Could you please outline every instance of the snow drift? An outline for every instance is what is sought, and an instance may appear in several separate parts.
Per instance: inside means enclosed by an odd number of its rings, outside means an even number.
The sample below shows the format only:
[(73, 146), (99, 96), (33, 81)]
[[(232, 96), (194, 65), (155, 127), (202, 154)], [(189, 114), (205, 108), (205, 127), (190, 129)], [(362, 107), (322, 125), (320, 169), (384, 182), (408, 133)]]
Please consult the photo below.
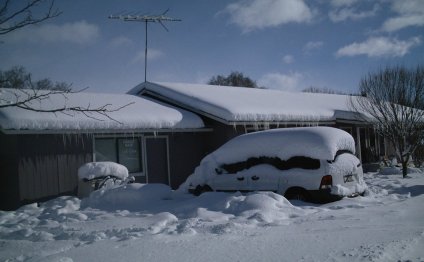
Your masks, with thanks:
[(209, 192), (198, 197), (173, 191), (163, 185), (146, 185), (134, 184), (95, 194), (81, 201), (74, 197), (64, 196), (43, 203), (27, 205), (15, 211), (0, 212), (0, 261), (165, 261), (276, 261), (422, 261), (424, 257), (424, 214), (421, 209), (424, 198), (424, 177), (422, 173), (408, 174), (408, 179), (402, 179), (400, 175), (367, 174), (366, 181), (369, 187), (365, 196), (317, 206), (295, 201), (291, 204), (283, 196), (268, 192), (246, 194)]

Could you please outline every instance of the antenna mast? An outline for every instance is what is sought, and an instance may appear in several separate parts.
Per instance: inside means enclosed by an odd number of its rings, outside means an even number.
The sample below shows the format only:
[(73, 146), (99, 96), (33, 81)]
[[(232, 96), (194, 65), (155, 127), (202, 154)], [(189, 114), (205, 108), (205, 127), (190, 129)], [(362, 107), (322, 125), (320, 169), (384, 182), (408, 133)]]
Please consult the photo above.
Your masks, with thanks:
[(170, 10), (168, 8), (165, 12), (160, 15), (137, 15), (137, 13), (133, 14), (129, 13), (125, 14), (113, 15), (111, 15), (107, 18), (112, 19), (117, 19), (125, 21), (134, 22), (144, 22), (145, 24), (145, 64), (144, 77), (144, 81), (147, 82), (147, 47), (148, 41), (147, 39), (148, 33), (147, 34), (148, 29), (147, 25), (150, 21), (150, 23), (160, 23), (166, 31), (169, 31), (165, 25), (164, 25), (163, 21), (183, 21), (180, 19), (172, 18), (164, 15)]

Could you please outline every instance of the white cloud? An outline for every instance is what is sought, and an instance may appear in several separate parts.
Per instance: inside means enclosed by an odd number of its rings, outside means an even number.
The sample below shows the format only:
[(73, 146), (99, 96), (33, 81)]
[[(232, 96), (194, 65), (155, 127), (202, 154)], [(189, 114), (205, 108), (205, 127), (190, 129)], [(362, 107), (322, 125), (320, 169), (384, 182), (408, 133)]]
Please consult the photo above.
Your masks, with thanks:
[(347, 19), (354, 20), (358, 20), (366, 18), (375, 16), (379, 9), (379, 5), (375, 4), (372, 10), (360, 11), (356, 10), (356, 8), (351, 7), (338, 9), (330, 11), (329, 13), (329, 17), (332, 22), (339, 22), (349, 20)]
[(336, 56), (340, 57), (343, 56), (349, 56), (366, 55), (369, 57), (401, 57), (408, 53), (410, 49), (422, 43), (419, 37), (413, 37), (408, 40), (404, 41), (399, 40), (395, 38), (381, 37), (371, 37), (365, 41), (361, 43), (356, 43), (356, 42), (341, 48), (336, 52)]
[(424, 15), (413, 15), (411, 16), (403, 16), (389, 19), (384, 22), (382, 27), (383, 31), (390, 32), (396, 31), (407, 27), (414, 26), (423, 26), (424, 24)]
[(292, 91), (296, 90), (300, 90), (302, 88), (300, 84), (303, 78), (303, 75), (299, 73), (295, 72), (292, 72), (288, 74), (274, 73), (269, 73), (261, 77), (258, 81), (258, 85), (261, 86), (272, 89), (287, 90)]
[(392, 10), (400, 14), (405, 14), (420, 13), (424, 13), (424, 1), (420, 0), (404, 0), (400, 1), (393, 1), (392, 8)]
[(287, 64), (290, 64), (294, 62), (294, 57), (291, 55), (285, 55), (283, 58), (283, 62)]
[(134, 42), (130, 39), (124, 36), (118, 36), (120, 37), (113, 38), (110, 43), (111, 46), (114, 47), (119, 47), (126, 46), (134, 44)]
[(241, 27), (245, 31), (251, 31), (255, 29), (262, 29), (268, 27), (273, 27), (293, 22), (296, 23), (303, 23), (311, 21), (313, 17), (313, 13), (312, 11), (303, 0), (239, 0), (238, 2), (228, 5), (224, 11), (225, 13), (229, 13), (231, 17), (231, 21)]
[(385, 21), (382, 26), (382, 30), (387, 32), (391, 32), (399, 30), (407, 27), (414, 26), (424, 26), (424, 0), (404, 0), (402, 1), (393, 1), (392, 10), (399, 15), (396, 17), (390, 18)]
[(21, 30), (11, 33), (7, 41), (20, 42), (47, 43), (67, 42), (72, 43), (81, 44), (85, 44), (94, 42), (100, 35), (100, 31), (97, 25), (87, 23), (87, 22), (83, 20), (78, 22), (70, 23), (66, 23), (62, 25), (50, 24), (43, 24), (45, 25), (27, 27)]
[[(153, 49), (148, 49), (147, 58), (148, 61), (151, 61), (156, 60), (164, 56), (164, 54), (162, 51)], [(137, 63), (144, 63), (145, 56), (145, 52), (144, 50), (136, 53), (131, 62), (134, 64)]]
[(350, 6), (359, 1), (357, 0), (331, 0), (330, 3), (331, 5), (335, 7)]
[(307, 43), (306, 43), (304, 47), (303, 48), (304, 53), (308, 53), (312, 51), (313, 50), (320, 49), (323, 45), (324, 43), (321, 41), (311, 41)]

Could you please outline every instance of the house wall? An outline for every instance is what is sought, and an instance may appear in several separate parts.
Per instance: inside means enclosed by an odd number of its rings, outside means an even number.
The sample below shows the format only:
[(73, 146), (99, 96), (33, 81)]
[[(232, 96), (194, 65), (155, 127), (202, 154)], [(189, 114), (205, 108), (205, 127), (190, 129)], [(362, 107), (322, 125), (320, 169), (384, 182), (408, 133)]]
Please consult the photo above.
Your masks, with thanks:
[[(0, 186), (0, 209), (13, 209), (23, 204), (46, 199), (63, 194), (69, 194), (76, 195), (77, 185), (77, 170), (84, 163), (93, 161), (94, 135), (7, 135), (0, 133), (0, 167), (2, 182)], [(256, 130), (256, 126), (247, 126), (239, 125), (233, 126), (223, 124), (214, 120), (205, 118), (204, 121), (207, 127), (212, 128), (213, 132), (199, 132), (139, 133), (140, 137), (144, 138), (143, 143), (147, 144), (144, 150), (144, 161), (148, 168), (147, 176), (137, 177), (137, 182), (162, 182), (167, 183), (174, 189), (178, 188), (194, 170), (199, 164), (202, 158), (236, 136)], [(337, 123), (336, 127), (350, 130), (353, 137), (358, 139), (358, 126), (351, 124), (343, 124)], [(283, 126), (266, 126), (265, 128), (274, 128)], [(126, 136), (117, 134), (111, 136), (122, 137)]]
[(231, 139), (235, 137), (240, 135), (245, 134), (251, 131), (248, 126), (238, 125), (227, 125), (211, 119), (207, 118), (202, 118), (206, 126), (212, 128), (213, 132), (209, 134), (205, 144), (206, 148), (208, 154), (212, 152)]
[(1, 134), (2, 154), (2, 159), (7, 159), (5, 168), (1, 167), (2, 177), (7, 177), (5, 182), (0, 183), (2, 187), (1, 194), (6, 196), (1, 198), (0, 209), (14, 209), (24, 204), (47, 199), (60, 195), (69, 194), (75, 195), (77, 188), (77, 170), (84, 163), (92, 161), (92, 147), (91, 138), (87, 135), (7, 135)]
[[(336, 122), (334, 123), (324, 123), (319, 125), (334, 127), (342, 129), (350, 133), (354, 138), (356, 146), (357, 155), (364, 163), (373, 162), (378, 158), (384, 155), (385, 151), (384, 146), (384, 141), (376, 136), (372, 127), (359, 124)], [(207, 126), (213, 128), (213, 132), (207, 143), (208, 153), (213, 151), (232, 138), (236, 136), (250, 132), (262, 130), (266, 129), (281, 128), (308, 126), (315, 126), (312, 124), (304, 124), (300, 123), (296, 124), (284, 124), (276, 125), (278, 124), (260, 125), (238, 125), (234, 126), (223, 124), (214, 120), (205, 118), (203, 120)]]
[[(0, 210), (13, 210), (24, 204), (45, 200), (61, 195), (76, 195), (78, 182), (77, 173), (79, 167), (84, 163), (93, 161), (94, 152), (93, 135), (60, 135), (44, 134), (6, 135), (0, 132), (0, 169), (2, 181), (0, 185)], [(201, 159), (208, 153), (208, 142), (211, 136), (212, 132), (178, 132), (174, 133), (144, 133), (140, 134), (146, 144), (144, 161), (148, 169), (148, 182), (161, 182), (165, 176), (169, 176), (169, 184), (174, 189), (178, 188), (194, 170), (199, 164)], [(137, 177), (137, 182), (146, 183), (146, 176)], [(125, 137), (124, 133), (111, 136)], [(168, 183), (167, 179), (162, 183)]]
[(42, 199), (47, 199), (58, 195), (69, 194), (76, 195), (78, 181), (77, 176), (78, 169), (82, 164), (92, 161), (92, 141), (91, 136), (87, 135), (20, 135), (18, 141), (19, 160), (18, 165), (20, 197), (20, 202), (31, 202)]
[(6, 135), (0, 132), (0, 181), (0, 210), (11, 210), (19, 206), (19, 190), (18, 159), (18, 155), (17, 144), (18, 139), (17, 135)]
[(169, 134), (169, 155), (171, 186), (173, 189), (177, 189), (186, 179), (190, 175), (194, 172), (194, 170), (199, 164), (202, 158), (209, 152), (207, 144), (211, 137), (212, 132), (201, 132), (199, 133), (175, 133)]
[(148, 132), (132, 134), (102, 134), (94, 135), (95, 138), (137, 138), (142, 142), (141, 149), (141, 159), (143, 168), (143, 172), (139, 173), (131, 173), (135, 178), (137, 183), (161, 183), (170, 185), (174, 189), (178, 188), (180, 184), (184, 182), (189, 175), (193, 173), (194, 169), (199, 165), (200, 161), (207, 153), (206, 144), (210, 136), (210, 132), (205, 132), (164, 132), (154, 133)]

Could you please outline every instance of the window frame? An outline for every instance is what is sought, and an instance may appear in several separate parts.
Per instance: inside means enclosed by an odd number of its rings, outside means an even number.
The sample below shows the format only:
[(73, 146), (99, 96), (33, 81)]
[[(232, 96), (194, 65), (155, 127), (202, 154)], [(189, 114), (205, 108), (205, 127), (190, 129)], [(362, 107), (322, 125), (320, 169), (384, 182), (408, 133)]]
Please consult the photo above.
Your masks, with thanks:
[(93, 137), (93, 144), (92, 142), (93, 147), (92, 151), (93, 161), (95, 162), (97, 161), (96, 156), (96, 140), (101, 139), (113, 139), (114, 141), (114, 149), (116, 153), (116, 158), (117, 156), (116, 162), (118, 163), (120, 162), (119, 145), (119, 139), (137, 139), (138, 141), (139, 157), (139, 170), (135, 172), (128, 172), (133, 176), (146, 176), (146, 171), (147, 167), (145, 158), (146, 156), (145, 147), (144, 143), (145, 143), (143, 135), (96, 135), (94, 136)]

